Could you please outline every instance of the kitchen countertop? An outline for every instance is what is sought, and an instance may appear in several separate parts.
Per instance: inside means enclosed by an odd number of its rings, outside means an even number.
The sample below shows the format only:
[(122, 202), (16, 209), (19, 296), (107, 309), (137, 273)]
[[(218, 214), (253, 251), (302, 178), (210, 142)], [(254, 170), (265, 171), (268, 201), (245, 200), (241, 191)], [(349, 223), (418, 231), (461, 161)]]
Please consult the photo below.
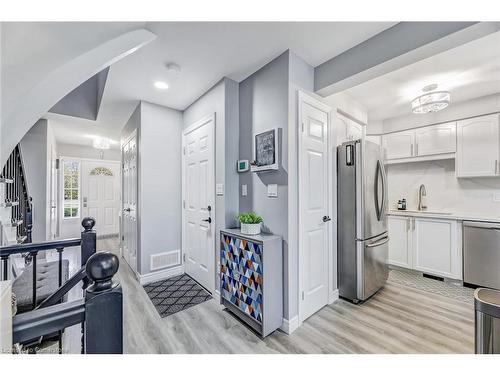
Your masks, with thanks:
[(387, 215), (394, 216), (417, 217), (425, 217), (441, 219), (457, 220), (461, 220), (478, 221), (500, 223), (500, 216), (495, 216), (482, 214), (453, 212), (450, 210), (428, 210), (431, 212), (412, 210), (389, 210)]

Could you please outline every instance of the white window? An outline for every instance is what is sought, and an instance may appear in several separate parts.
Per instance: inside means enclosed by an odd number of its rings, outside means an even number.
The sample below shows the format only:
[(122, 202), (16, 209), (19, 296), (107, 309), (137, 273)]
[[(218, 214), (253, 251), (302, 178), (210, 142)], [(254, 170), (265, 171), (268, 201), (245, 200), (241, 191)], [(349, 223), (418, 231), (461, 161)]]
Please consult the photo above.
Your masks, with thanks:
[(63, 208), (64, 212), (62, 216), (66, 219), (73, 218), (80, 218), (80, 162), (76, 161), (63, 161)]

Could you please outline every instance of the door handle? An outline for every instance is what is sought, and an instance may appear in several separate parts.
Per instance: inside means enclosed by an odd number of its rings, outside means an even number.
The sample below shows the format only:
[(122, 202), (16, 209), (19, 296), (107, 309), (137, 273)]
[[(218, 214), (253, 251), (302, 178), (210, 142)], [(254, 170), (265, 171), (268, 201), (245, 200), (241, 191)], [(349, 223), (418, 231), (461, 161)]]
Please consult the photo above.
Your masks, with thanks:
[(327, 222), (331, 221), (331, 218), (329, 216), (325, 215), (326, 216), (323, 216), (322, 220), (323, 222)]
[(210, 218), (204, 219), (201, 221), (208, 222), (210, 224), (212, 221), (213, 220), (209, 217)]
[(383, 239), (377, 242), (366, 245), (367, 248), (371, 248), (380, 246), (387, 243), (389, 241), (389, 237), (384, 237)]

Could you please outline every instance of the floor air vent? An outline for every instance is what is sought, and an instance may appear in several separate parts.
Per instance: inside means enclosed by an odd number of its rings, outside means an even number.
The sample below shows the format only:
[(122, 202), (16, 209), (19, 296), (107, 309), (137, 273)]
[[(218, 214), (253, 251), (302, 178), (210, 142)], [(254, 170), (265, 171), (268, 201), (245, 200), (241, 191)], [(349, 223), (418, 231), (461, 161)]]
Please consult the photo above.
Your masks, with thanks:
[(151, 266), (150, 268), (152, 271), (168, 267), (174, 266), (180, 264), (180, 250), (173, 251), (151, 255)]

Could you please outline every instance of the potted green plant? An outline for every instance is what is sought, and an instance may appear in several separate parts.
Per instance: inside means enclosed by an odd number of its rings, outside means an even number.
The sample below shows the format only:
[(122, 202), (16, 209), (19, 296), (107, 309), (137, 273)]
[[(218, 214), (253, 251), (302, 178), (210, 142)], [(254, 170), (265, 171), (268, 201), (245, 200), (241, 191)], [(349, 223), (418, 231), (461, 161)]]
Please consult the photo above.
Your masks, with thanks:
[(263, 221), (262, 217), (253, 212), (243, 212), (238, 215), (237, 219), (241, 224), (241, 233), (249, 235), (255, 235), (260, 234), (261, 230), (261, 224)]

